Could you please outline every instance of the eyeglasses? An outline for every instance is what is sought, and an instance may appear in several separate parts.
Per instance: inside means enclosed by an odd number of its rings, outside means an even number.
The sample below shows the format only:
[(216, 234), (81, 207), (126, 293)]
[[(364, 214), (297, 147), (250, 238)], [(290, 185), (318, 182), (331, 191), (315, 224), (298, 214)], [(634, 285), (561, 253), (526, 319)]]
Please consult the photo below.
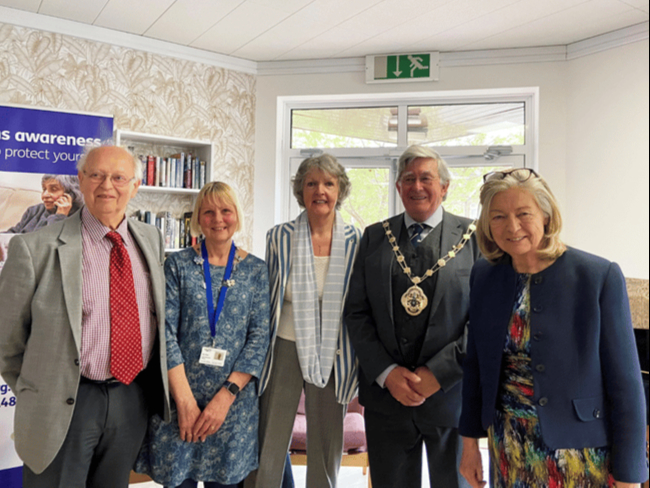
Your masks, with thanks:
[(404, 185), (410, 186), (415, 185), (418, 180), (422, 185), (427, 186), (431, 184), (435, 181), (436, 177), (431, 175), (423, 175), (419, 178), (411, 174), (403, 176), (400, 180)]
[(98, 172), (94, 172), (88, 173), (85, 171), (82, 172), (95, 184), (102, 184), (108, 177), (114, 187), (123, 187), (136, 180), (136, 177), (128, 178), (123, 175), (113, 174), (109, 175), (102, 173)]
[(539, 179), (539, 176), (533, 169), (529, 168), (511, 168), (506, 170), (498, 171), (494, 171), (487, 173), (483, 176), (483, 181), (485, 182), (493, 180), (499, 180), (504, 179), (508, 176), (511, 176), (515, 178), (519, 181), (524, 182), (528, 180), (533, 176)]

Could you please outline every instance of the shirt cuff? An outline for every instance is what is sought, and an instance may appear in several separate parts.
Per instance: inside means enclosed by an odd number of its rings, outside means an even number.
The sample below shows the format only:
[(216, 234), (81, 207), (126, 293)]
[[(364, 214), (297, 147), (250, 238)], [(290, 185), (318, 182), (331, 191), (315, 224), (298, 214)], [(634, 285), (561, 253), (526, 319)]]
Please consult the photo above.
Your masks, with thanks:
[(385, 382), (390, 372), (398, 366), (395, 362), (394, 364), (392, 364), (388, 367), (377, 377), (375, 381), (378, 383), (381, 388), (385, 388)]

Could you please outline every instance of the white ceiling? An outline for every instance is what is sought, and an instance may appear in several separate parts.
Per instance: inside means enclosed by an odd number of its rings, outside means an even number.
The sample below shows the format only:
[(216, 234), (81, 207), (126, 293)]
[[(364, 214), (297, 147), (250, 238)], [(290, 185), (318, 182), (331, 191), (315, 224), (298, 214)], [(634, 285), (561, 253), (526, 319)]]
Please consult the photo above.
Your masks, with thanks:
[(649, 0), (0, 0), (0, 6), (110, 29), (257, 62), (359, 57), (370, 54), (437, 51), (446, 52), (565, 45), (648, 21), (649, 17)]

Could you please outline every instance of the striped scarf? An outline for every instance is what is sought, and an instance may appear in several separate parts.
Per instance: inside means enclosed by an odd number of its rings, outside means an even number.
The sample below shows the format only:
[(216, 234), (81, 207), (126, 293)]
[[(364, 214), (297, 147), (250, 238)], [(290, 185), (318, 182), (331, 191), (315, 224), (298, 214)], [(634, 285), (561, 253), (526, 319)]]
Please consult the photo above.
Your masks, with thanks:
[(342, 307), (345, 271), (345, 232), (343, 219), (337, 210), (335, 217), (329, 266), (323, 292), (322, 311), (319, 310), (318, 295), (310, 228), (307, 215), (304, 210), (296, 220), (293, 238), (295, 245), (292, 254), (292, 265), (291, 272), (293, 316), (298, 357), (304, 380), (321, 388), (327, 385), (333, 366), (342, 316)]

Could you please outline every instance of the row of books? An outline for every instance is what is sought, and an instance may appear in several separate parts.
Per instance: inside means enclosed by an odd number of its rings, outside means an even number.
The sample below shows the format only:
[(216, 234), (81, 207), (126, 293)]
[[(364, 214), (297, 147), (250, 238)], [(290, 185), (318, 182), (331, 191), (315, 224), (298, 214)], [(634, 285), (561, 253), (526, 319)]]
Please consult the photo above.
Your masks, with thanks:
[(189, 154), (181, 152), (172, 156), (163, 158), (158, 156), (148, 155), (140, 155), (139, 158), (144, 166), (143, 185), (172, 188), (200, 189), (206, 184), (206, 162)]
[(149, 224), (154, 225), (159, 228), (163, 237), (165, 249), (180, 249), (191, 246), (197, 243), (197, 238), (192, 236), (190, 232), (190, 221), (192, 212), (185, 212), (181, 218), (174, 218), (170, 212), (163, 211), (156, 214), (150, 211), (138, 210), (132, 217)]

